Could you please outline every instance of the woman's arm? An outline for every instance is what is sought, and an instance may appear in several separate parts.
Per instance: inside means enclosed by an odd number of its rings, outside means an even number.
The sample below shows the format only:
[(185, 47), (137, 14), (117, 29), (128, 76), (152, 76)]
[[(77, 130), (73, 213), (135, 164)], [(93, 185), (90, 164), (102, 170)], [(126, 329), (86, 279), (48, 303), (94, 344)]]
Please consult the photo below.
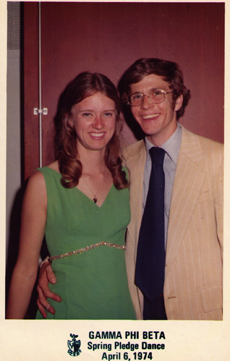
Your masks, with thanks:
[(23, 200), (20, 239), (19, 252), (17, 261), (13, 273), (11, 281), (6, 318), (11, 319), (24, 319), (30, 300), (32, 292), (36, 279), (37, 274), (40, 250), (44, 234), (46, 220), (47, 198), (45, 180), (41, 172), (38, 171), (33, 174), (29, 180)]

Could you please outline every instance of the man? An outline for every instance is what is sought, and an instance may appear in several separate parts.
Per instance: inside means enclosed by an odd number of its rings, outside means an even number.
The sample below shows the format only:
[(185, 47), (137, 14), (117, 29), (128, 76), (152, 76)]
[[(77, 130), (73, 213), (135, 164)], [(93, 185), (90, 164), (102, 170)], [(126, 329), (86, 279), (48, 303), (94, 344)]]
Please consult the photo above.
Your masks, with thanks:
[[(165, 187), (165, 223), (166, 253), (163, 298), (167, 319), (222, 319), (222, 252), (223, 236), (222, 215), (223, 167), (223, 146), (213, 141), (203, 138), (191, 133), (176, 122), (183, 113), (189, 99), (189, 92), (183, 84), (183, 75), (177, 64), (157, 59), (139, 59), (124, 74), (120, 82), (119, 89), (122, 97), (126, 98), (131, 107), (132, 114), (146, 135), (146, 139), (132, 145), (127, 149), (125, 156), (130, 173), (130, 180), (131, 222), (128, 228), (126, 257), (130, 290), (138, 318), (142, 318), (144, 300), (142, 293), (135, 283), (135, 276), (136, 258), (138, 254), (138, 242), (142, 216), (148, 190), (150, 159), (148, 151), (152, 146), (161, 147), (166, 151), (164, 159)], [(157, 100), (158, 89), (165, 92), (159, 104)]]
[[(130, 188), (131, 222), (128, 228), (126, 246), (126, 260), (130, 292), (138, 319), (205, 320), (222, 320), (222, 258), (223, 236), (223, 145), (196, 135), (188, 131), (177, 122), (183, 114), (191, 93), (183, 84), (183, 75), (177, 63), (156, 59), (139, 59), (124, 73), (119, 84), (120, 95), (130, 108), (133, 116), (146, 135), (145, 139), (127, 147), (124, 154), (130, 173)], [(152, 187), (150, 181), (152, 176), (151, 169), (155, 168), (151, 161), (151, 147), (162, 149), (162, 183), (159, 187), (163, 189), (163, 209), (155, 212), (164, 214), (160, 221), (152, 221), (151, 214), (146, 219), (146, 213), (151, 213), (151, 203), (159, 203), (148, 201), (148, 194)], [(155, 230), (151, 231), (151, 223), (158, 223), (158, 233), (154, 234)], [(161, 239), (157, 244), (159, 232)], [(147, 223), (147, 231), (143, 232)]]

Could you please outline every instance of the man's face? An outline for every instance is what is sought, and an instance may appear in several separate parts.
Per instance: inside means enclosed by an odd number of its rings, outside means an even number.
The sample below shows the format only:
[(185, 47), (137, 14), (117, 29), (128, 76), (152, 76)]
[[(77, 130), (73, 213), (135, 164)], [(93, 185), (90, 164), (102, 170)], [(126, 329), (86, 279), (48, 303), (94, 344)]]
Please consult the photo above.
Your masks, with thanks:
[[(144, 96), (140, 105), (131, 107), (131, 110), (134, 117), (139, 124), (149, 140), (151, 142), (156, 146), (160, 146), (167, 141), (176, 129), (177, 125), (176, 115), (176, 111), (180, 109), (183, 101), (183, 95), (179, 96), (173, 107), (172, 93), (170, 93), (165, 95), (165, 100), (158, 104), (153, 104), (148, 96)], [(161, 76), (158, 76), (154, 74), (151, 74), (144, 77), (140, 82), (130, 85), (131, 94), (136, 93), (143, 93), (144, 95), (148, 95), (152, 89), (156, 89), (163, 90), (167, 92), (171, 91), (168, 82), (164, 81)]]

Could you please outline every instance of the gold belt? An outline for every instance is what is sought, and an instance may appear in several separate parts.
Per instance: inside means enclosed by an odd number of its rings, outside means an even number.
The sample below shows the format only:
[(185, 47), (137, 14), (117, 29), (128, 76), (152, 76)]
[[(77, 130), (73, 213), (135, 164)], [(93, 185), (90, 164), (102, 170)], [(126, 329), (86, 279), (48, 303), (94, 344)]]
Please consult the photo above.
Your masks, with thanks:
[(126, 248), (126, 247), (122, 245), (118, 245), (113, 243), (107, 242), (102, 241), (80, 249), (66, 253), (65, 253), (58, 255), (49, 257), (48, 259), (50, 263), (54, 260), (67, 257), (73, 255), (81, 254), (82, 253), (96, 248), (100, 246), (106, 246), (123, 250), (127, 249)]

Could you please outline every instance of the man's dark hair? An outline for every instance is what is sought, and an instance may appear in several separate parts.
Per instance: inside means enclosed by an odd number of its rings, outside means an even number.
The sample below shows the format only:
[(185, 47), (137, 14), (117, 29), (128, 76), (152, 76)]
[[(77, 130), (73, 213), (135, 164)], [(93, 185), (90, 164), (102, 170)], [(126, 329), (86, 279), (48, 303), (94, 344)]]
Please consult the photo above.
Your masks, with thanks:
[(177, 112), (177, 119), (183, 116), (185, 108), (187, 105), (190, 98), (190, 90), (186, 88), (183, 82), (183, 74), (179, 66), (175, 62), (153, 58), (141, 58), (134, 62), (125, 72), (119, 81), (118, 88), (121, 98), (124, 102), (128, 102), (128, 98), (130, 94), (130, 85), (138, 82), (142, 80), (145, 76), (153, 74), (160, 76), (164, 79), (163, 80), (169, 83), (169, 87), (174, 92), (172, 93), (173, 99), (173, 107), (177, 98), (182, 94), (183, 96), (183, 103), (181, 107)]

